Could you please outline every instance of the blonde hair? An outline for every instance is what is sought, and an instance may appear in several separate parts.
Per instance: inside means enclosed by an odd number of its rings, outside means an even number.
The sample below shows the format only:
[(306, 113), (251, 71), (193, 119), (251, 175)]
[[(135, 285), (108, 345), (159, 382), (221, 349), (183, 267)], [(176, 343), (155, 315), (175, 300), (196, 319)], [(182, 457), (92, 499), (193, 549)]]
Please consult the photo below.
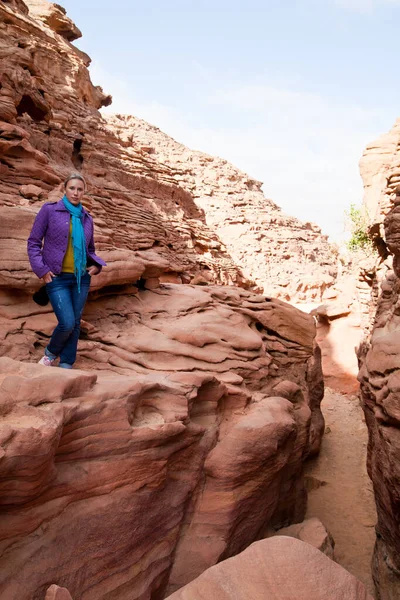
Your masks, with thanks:
[(83, 182), (85, 189), (87, 186), (86, 181), (84, 177), (81, 174), (77, 173), (71, 173), (64, 181), (64, 190), (70, 180), (77, 179)]

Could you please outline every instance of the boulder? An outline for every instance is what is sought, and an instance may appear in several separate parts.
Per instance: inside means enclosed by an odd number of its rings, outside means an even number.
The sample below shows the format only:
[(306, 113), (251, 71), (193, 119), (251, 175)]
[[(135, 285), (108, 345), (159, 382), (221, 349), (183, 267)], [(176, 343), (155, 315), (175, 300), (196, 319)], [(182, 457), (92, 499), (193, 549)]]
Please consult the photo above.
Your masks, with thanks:
[(331, 559), (334, 560), (334, 549), (335, 543), (331, 534), (326, 529), (319, 519), (314, 517), (306, 520), (301, 523), (295, 524), (285, 528), (280, 529), (276, 534), (282, 536), (293, 537), (309, 544), (315, 547)]
[(252, 544), (249, 548), (240, 554), (208, 569), (198, 578), (168, 597), (167, 600), (258, 600), (269, 598), (276, 600), (347, 600), (372, 600), (362, 583), (311, 545), (292, 538), (278, 536)]

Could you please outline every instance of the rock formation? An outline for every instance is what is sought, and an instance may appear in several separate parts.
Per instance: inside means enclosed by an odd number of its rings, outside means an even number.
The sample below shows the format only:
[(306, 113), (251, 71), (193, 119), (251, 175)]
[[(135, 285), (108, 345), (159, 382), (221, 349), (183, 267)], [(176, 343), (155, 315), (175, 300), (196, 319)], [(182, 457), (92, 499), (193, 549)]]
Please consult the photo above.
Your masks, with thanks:
[(369, 431), (368, 460), (369, 473), (373, 482), (378, 515), (377, 536), (373, 565), (379, 600), (393, 600), (400, 596), (400, 476), (398, 458), (400, 447), (400, 323), (398, 307), (400, 300), (400, 196), (395, 194), (400, 178), (399, 146), (400, 122), (397, 122), (393, 130), (368, 148), (361, 163), (366, 189), (366, 202), (381, 238), (393, 258), (393, 269), (388, 271), (382, 285), (372, 334), (361, 347), (359, 352), (360, 370), (359, 376), (364, 410)]
[[(113, 132), (97, 110), (112, 100), (91, 83), (87, 69), (90, 58), (70, 44), (80, 33), (60, 6), (35, 0), (0, 2), (0, 201), (1, 207), (0, 266), (0, 596), (12, 600), (39, 600), (66, 597), (67, 589), (74, 599), (158, 599), (190, 581), (211, 565), (245, 549), (252, 541), (304, 517), (306, 500), (301, 467), (307, 457), (318, 452), (324, 424), (319, 405), (324, 391), (314, 318), (277, 299), (259, 295), (209, 224), (192, 191), (179, 184), (176, 167), (162, 163), (145, 148), (124, 140), (121, 131)], [(36, 365), (55, 323), (50, 308), (36, 306), (30, 295), (40, 284), (27, 265), (26, 240), (33, 218), (44, 201), (60, 199), (62, 178), (73, 170), (80, 170), (88, 180), (90, 190), (84, 202), (95, 215), (97, 250), (109, 265), (96, 279), (84, 317), (77, 370), (64, 372)], [(309, 282), (300, 291), (320, 294), (321, 286)], [(319, 235), (310, 224), (308, 238), (313, 244)]]
[(280, 536), (255, 543), (239, 555), (209, 569), (198, 578), (177, 592), (169, 596), (167, 600), (260, 600), (271, 598), (278, 600), (352, 600), (373, 600), (363, 585), (341, 567), (332, 561), (310, 545), (292, 538)]
[(363, 181), (365, 194), (364, 199), (364, 203), (371, 223), (383, 226), (383, 220), (392, 207), (392, 202), (396, 189), (400, 183), (400, 151), (399, 147), (400, 135), (400, 118), (395, 124), (391, 131), (381, 137), (368, 145), (360, 162), (360, 171)]
[[(206, 571), (198, 578), (167, 598), (167, 600), (221, 600), (264, 600), (272, 597), (277, 600), (320, 600), (322, 597), (327, 600), (372, 600), (363, 585), (342, 568), (330, 560), (323, 557), (322, 553), (307, 543), (295, 540), (282, 535), (271, 539), (255, 543), (234, 558), (228, 559)], [(53, 584), (47, 591), (45, 600), (72, 600), (68, 591)], [(314, 522), (306, 526), (307, 531), (323, 531), (323, 527), (314, 520), (309, 520)], [(299, 532), (304, 524), (299, 524)]]
[(173, 179), (192, 195), (197, 206), (204, 211), (208, 225), (215, 231), (245, 275), (252, 280), (268, 295), (299, 302), (310, 301), (321, 301), (324, 291), (334, 284), (337, 274), (337, 254), (317, 225), (304, 223), (283, 213), (280, 208), (264, 195), (261, 189), (262, 183), (253, 179), (226, 161), (197, 151), (190, 150), (155, 127), (140, 119), (130, 116), (115, 115), (107, 117), (108, 129), (122, 140), (128, 153), (135, 153), (139, 148), (170, 168)]
[[(87, 68), (91, 59), (69, 43), (81, 34), (60, 6), (40, 0), (31, 0), (25, 4), (21, 1), (1, 4), (1, 26), (2, 60), (0, 70), (0, 130), (2, 138), (0, 149), (0, 204), (8, 207), (7, 222), (28, 224), (43, 201), (60, 198), (60, 180), (73, 169), (82, 170), (89, 182), (90, 196), (86, 202), (95, 215), (100, 248), (109, 254), (108, 281), (119, 282), (149, 277), (148, 270), (156, 274), (169, 273), (175, 278), (200, 283), (234, 284), (249, 288), (255, 283), (267, 293), (288, 300), (321, 299), (324, 290), (334, 282), (336, 270), (332, 249), (317, 227), (286, 216), (260, 192), (260, 184), (222, 160), (189, 151), (154, 128), (132, 117), (104, 120), (97, 109), (110, 103), (112, 98), (91, 84)], [(25, 256), (21, 235), (14, 262), (9, 260), (3, 276), (21, 280), (21, 287), (32, 284), (20, 270)], [(2, 241), (2, 250), (9, 255), (13, 237), (19, 237), (16, 233)], [(125, 257), (125, 268), (121, 267), (121, 249)]]
[[(171, 591), (191, 580), (214, 563), (240, 551), (265, 531), (302, 519), (306, 505), (301, 462), (318, 449), (323, 428), (319, 404), (323, 389), (321, 369), (313, 351), (314, 319), (277, 300), (272, 301), (236, 288), (205, 288), (168, 284), (154, 291), (142, 291), (135, 295), (103, 296), (90, 303), (86, 317), (90, 323), (81, 351), (87, 371), (64, 372), (6, 358), (0, 359), (1, 436), (2, 440), (0, 538), (0, 595), (13, 600), (41, 599), (49, 580), (67, 588), (73, 597), (102, 598), (111, 589), (121, 597), (140, 598), (140, 589), (157, 596), (168, 584)], [(46, 335), (39, 315), (13, 320), (14, 329), (21, 329), (38, 341)]]
[(361, 304), (364, 328), (367, 333), (371, 331), (380, 293), (380, 285), (392, 268), (392, 255), (387, 247), (384, 220), (387, 214), (391, 211), (397, 188), (400, 183), (399, 156), (398, 144), (400, 139), (400, 119), (389, 132), (367, 146), (360, 162), (360, 173), (362, 177), (364, 186), (364, 207), (369, 228), (369, 234), (375, 248), (375, 253), (355, 261), (358, 271), (358, 294)]
[(288, 527), (280, 529), (277, 533), (278, 536), (292, 537), (313, 546), (323, 553), (331, 559), (334, 560), (334, 549), (335, 543), (332, 536), (318, 518), (312, 517), (300, 523), (294, 524)]
[(69, 43), (76, 29), (58, 6), (37, 0), (25, 4), (21, 1), (16, 4), (0, 2), (0, 40), (2, 56), (0, 70), (0, 201), (4, 223), (1, 233), (0, 286), (21, 289), (32, 288), (39, 284), (28, 268), (24, 238), (35, 214), (45, 200), (57, 200), (62, 196), (60, 183), (72, 170), (81, 170), (89, 183), (90, 194), (84, 202), (94, 215), (97, 232), (97, 244), (110, 266), (98, 279), (98, 287), (164, 276), (174, 281), (189, 281), (197, 274), (205, 272), (209, 281), (250, 287), (216, 235), (207, 227), (203, 213), (196, 205), (191, 195), (176, 184), (168, 168), (140, 150), (128, 152), (121, 141), (107, 129), (98, 109), (112, 101), (100, 88), (92, 85), (87, 68), (91, 59)]

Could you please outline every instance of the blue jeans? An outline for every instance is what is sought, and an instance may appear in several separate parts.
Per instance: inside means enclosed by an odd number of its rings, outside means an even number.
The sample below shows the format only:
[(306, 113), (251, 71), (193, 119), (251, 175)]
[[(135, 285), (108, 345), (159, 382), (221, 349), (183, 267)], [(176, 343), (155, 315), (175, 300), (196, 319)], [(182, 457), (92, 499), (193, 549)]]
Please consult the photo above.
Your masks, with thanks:
[(67, 368), (71, 368), (76, 359), (78, 341), (79, 337), (81, 316), (86, 302), (90, 286), (91, 277), (87, 272), (82, 276), (80, 293), (78, 290), (77, 281), (74, 274), (66, 273), (62, 273), (59, 275), (55, 276), (51, 282), (46, 284), (46, 288), (50, 302), (57, 318), (58, 324), (54, 330), (50, 341), (46, 349), (46, 354), (52, 358), (60, 356), (60, 366)]

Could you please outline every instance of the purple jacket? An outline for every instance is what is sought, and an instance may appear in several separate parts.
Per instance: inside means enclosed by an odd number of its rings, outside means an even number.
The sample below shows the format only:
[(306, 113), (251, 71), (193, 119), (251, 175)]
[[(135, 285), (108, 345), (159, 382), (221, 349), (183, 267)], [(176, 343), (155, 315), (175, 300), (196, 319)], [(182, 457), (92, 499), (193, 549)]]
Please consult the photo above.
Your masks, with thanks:
[[(58, 203), (47, 203), (43, 205), (36, 217), (27, 244), (28, 255), (32, 269), (40, 279), (51, 270), (55, 274), (61, 273), (62, 263), (67, 249), (70, 227), (70, 215), (61, 199)], [(101, 268), (107, 264), (95, 254), (93, 219), (85, 209), (83, 209), (83, 225), (86, 242), (87, 266), (95, 265)], [(44, 243), (42, 248), (43, 238)]]

